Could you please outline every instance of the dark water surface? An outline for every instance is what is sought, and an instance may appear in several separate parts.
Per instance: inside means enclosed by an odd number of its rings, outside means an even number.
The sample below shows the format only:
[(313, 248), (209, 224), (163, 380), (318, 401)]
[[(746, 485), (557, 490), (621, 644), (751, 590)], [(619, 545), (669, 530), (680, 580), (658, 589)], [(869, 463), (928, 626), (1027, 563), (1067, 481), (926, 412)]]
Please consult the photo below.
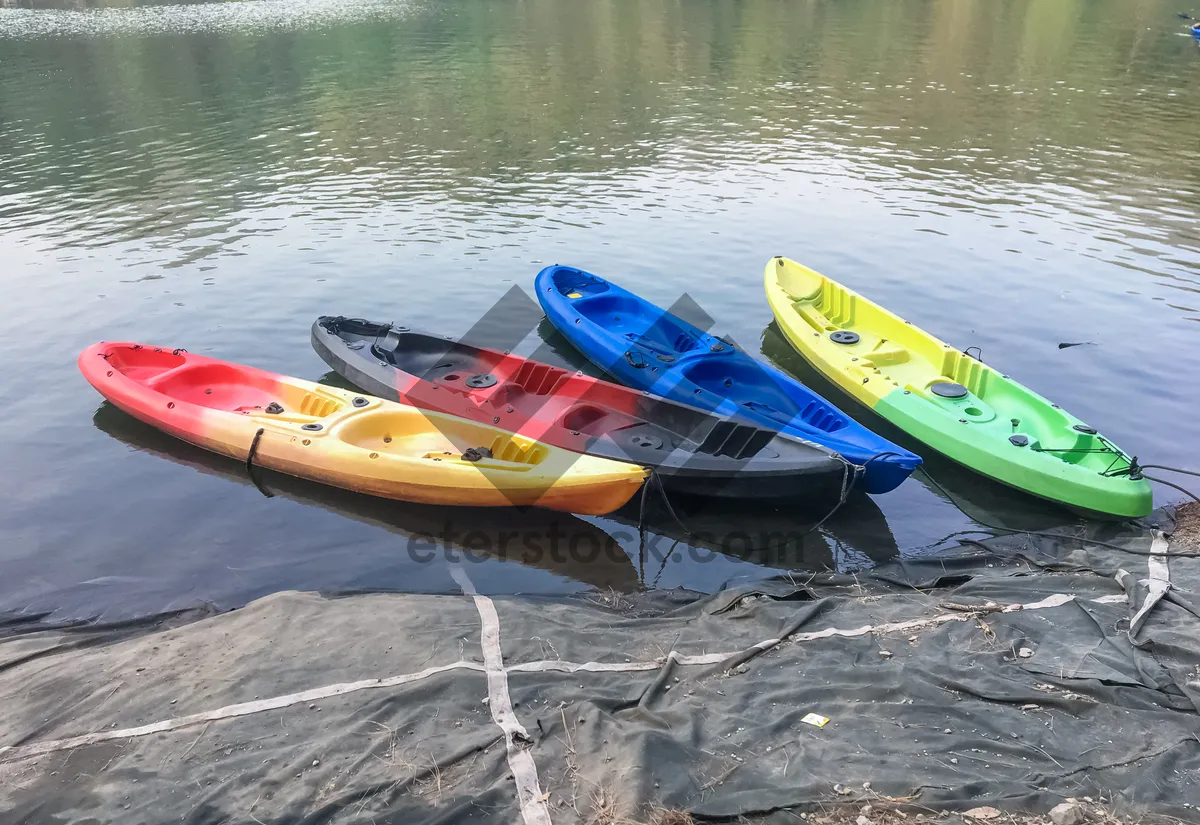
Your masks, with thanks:
[[(634, 509), (615, 519), (449, 510), (382, 502), (272, 475), (265, 499), (236, 465), (173, 441), (105, 406), (75, 370), (77, 351), (100, 338), (163, 344), (316, 379), (326, 371), (308, 345), (308, 326), (318, 313), (357, 314), (461, 334), (514, 284), (527, 288), (541, 265), (568, 262), (610, 277), (666, 306), (686, 292), (729, 334), (831, 393), (779, 339), (761, 290), (768, 257), (784, 253), (826, 272), (960, 347), (981, 346), (985, 359), (1079, 414), (1142, 459), (1195, 466), (1200, 349), (1200, 50), (1166, 0), (643, 0), (297, 0), (165, 6), (0, 8), (0, 344), (4, 359), (0, 494), (0, 610), (115, 617), (212, 600), (224, 608), (281, 588), (456, 590), (443, 557), (468, 550), (478, 586), (490, 592), (567, 592), (589, 587), (714, 587), (770, 568), (859, 567), (912, 551), (978, 519), (1041, 528), (1070, 518), (936, 460), (929, 469), (968, 515), (922, 477), (885, 496), (856, 502), (819, 532), (764, 551), (771, 535), (799, 534), (807, 515), (691, 508), (684, 522), (707, 537), (689, 544), (665, 516), (655, 520), (650, 557), (639, 557)], [(519, 347), (532, 353), (545, 326)]]

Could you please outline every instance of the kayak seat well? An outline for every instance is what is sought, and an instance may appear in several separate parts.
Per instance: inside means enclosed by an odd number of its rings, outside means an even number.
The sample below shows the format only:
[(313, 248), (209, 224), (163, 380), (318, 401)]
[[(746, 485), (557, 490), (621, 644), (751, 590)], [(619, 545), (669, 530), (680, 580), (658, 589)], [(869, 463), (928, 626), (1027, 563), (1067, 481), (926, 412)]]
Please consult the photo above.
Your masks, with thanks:
[(630, 342), (667, 355), (681, 354), (691, 351), (697, 346), (699, 336), (671, 316), (657, 311), (653, 316), (646, 316), (647, 305), (632, 296), (602, 294), (597, 296), (582, 298), (574, 304), (575, 311), (612, 333), (624, 336)]
[(165, 373), (144, 383), (159, 393), (177, 401), (220, 410), (231, 411), (255, 408), (264, 408), (274, 401), (278, 401), (277, 383), (273, 380), (264, 380), (260, 377), (223, 364), (203, 364), (192, 367), (185, 367)]
[(453, 381), (466, 378), (475, 374), (490, 372), (496, 364), (496, 360), (480, 358), (475, 350), (424, 334), (391, 330), (386, 336), (377, 340), (372, 349), (374, 355), (401, 370), (422, 379), (433, 381)]
[(644, 333), (627, 332), (625, 338), (632, 343), (668, 357), (660, 360), (668, 361), (675, 356), (688, 353), (696, 349), (699, 340), (697, 336), (689, 331), (678, 332), (680, 328), (669, 324), (661, 326), (657, 323)]
[(432, 428), (427, 415), (412, 408), (393, 409), (389, 407), (356, 414), (334, 430), (339, 440), (379, 455), (388, 454), (431, 457), (440, 460), (445, 456), (455, 460), (469, 449), (487, 448), (495, 461), (528, 467), (538, 465), (549, 453), (548, 448), (536, 442), (525, 442), (506, 435), (497, 435), (494, 429), (463, 419), (438, 417)]
[(600, 436), (618, 429), (639, 423), (638, 419), (610, 409), (605, 409), (587, 404), (579, 404), (572, 407), (560, 418), (559, 423), (568, 430), (596, 436)]
[(283, 410), (277, 413), (281, 419), (308, 418), (324, 418), (341, 410), (345, 405), (341, 399), (278, 381), (273, 376), (253, 370), (243, 370), (229, 364), (212, 363), (182, 367), (165, 373), (144, 383), (158, 393), (181, 402), (223, 411), (245, 413), (256, 413), (267, 410), (273, 403)]
[(602, 280), (588, 273), (576, 269), (564, 268), (556, 271), (553, 277), (554, 288), (563, 295), (570, 298), (579, 298), (584, 296), (600, 294), (609, 291), (609, 285)]
[(159, 348), (141, 347), (125, 347), (113, 348), (107, 359), (109, 366), (137, 382), (143, 384), (165, 373), (183, 366), (186, 362), (185, 354)]
[(784, 425), (798, 418), (809, 426), (827, 432), (835, 432), (846, 426), (847, 420), (832, 407), (817, 400), (810, 401), (802, 408), (765, 370), (749, 359), (703, 358), (684, 367), (684, 376), (703, 390), (747, 408), (761, 415), (765, 415)]

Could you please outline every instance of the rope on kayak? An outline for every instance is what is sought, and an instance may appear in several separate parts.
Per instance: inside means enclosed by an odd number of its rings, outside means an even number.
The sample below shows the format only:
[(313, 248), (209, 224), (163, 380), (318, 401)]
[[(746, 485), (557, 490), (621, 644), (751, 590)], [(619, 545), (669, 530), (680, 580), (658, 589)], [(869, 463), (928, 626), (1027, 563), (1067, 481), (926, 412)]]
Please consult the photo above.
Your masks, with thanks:
[(1200, 503), (1200, 497), (1186, 488), (1178, 484), (1153, 476), (1143, 474), (1143, 478), (1171, 487), (1183, 493), (1189, 497), (1195, 502)]
[(246, 460), (246, 467), (247, 473), (257, 489), (267, 498), (273, 497), (273, 494), (262, 484), (255, 467), (254, 460), (261, 439), (264, 433), (264, 428), (259, 428), (255, 434), (251, 443)]
[[(1200, 497), (1189, 490), (1178, 484), (1159, 478), (1142, 473), (1143, 477), (1156, 482), (1173, 488), (1184, 493), (1196, 502), (1200, 503)], [(1192, 476), (1196, 477), (1200, 477), (1200, 472), (1181, 468), (1177, 468), (1164, 465), (1152, 464), (1144, 464), (1139, 466), (1139, 470), (1152, 469), (1158, 469)]]
[[(804, 535), (816, 531), (830, 519), (847, 501), (859, 476), (864, 473), (871, 461), (891, 455), (899, 456), (899, 454), (891, 451), (876, 454), (861, 466), (854, 465), (839, 454), (833, 453), (832, 457), (843, 464), (843, 475), (838, 500), (824, 516), (805, 531)], [(695, 538), (673, 509), (660, 475), (651, 468), (647, 468), (650, 476), (642, 488), (639, 505), (638, 529), (639, 533), (639, 556), (644, 553), (646, 533), (646, 511), (649, 487), (656, 485), (661, 498), (674, 522), (689, 539)]]
[(661, 498), (673, 520), (688, 538), (694, 538), (693, 534), (686, 527), (678, 516), (670, 502), (660, 476), (653, 468), (648, 468), (649, 476), (642, 488), (639, 506), (639, 520), (638, 524), (639, 536), (639, 554), (644, 551), (645, 545), (646, 508), (649, 488), (653, 485), (657, 485)]
[[(933, 478), (923, 466), (920, 470), (926, 479), (936, 487), (947, 499), (952, 504), (971, 520), (990, 530), (1009, 534), (1045, 537), (1065, 541), (1074, 541), (1086, 546), (1088, 544), (1099, 546), (1137, 556), (1162, 556), (1160, 552), (1150, 550), (1144, 551), (1086, 537), (1067, 534), (1041, 531), (1031, 531), (1005, 527), (991, 524), (968, 514), (949, 491)], [(1200, 558), (1200, 552), (1172, 551), (1169, 556), (1179, 558)], [(945, 538), (951, 538), (957, 535), (974, 532), (983, 533), (984, 531), (965, 530), (953, 533)], [(960, 540), (964, 543), (985, 545), (969, 540)], [(1180, 471), (1194, 475), (1200, 474), (1189, 471)], [(940, 544), (944, 539), (934, 544)], [(1151, 465), (1157, 467), (1161, 465)]]
[(806, 531), (805, 534), (816, 531), (838, 511), (846, 502), (855, 483), (860, 475), (865, 472), (871, 461), (890, 455), (900, 455), (897, 453), (888, 451), (874, 455), (860, 467), (853, 464), (837, 453), (831, 455), (843, 464), (843, 474), (842, 483), (838, 500), (827, 514)]

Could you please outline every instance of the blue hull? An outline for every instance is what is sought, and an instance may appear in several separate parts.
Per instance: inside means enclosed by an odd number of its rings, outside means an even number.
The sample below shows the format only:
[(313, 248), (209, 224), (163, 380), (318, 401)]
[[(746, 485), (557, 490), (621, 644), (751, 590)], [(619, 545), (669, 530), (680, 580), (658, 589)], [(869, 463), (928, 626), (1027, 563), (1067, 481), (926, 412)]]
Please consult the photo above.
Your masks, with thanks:
[(921, 462), (920, 457), (871, 432), (791, 377), (759, 361), (643, 299), (599, 277), (571, 267), (553, 266), (543, 269), (534, 280), (538, 299), (551, 323), (591, 361), (624, 384), (664, 397), (725, 415), (738, 415), (746, 420), (832, 449), (864, 469), (860, 485), (869, 493), (885, 493), (897, 487)]

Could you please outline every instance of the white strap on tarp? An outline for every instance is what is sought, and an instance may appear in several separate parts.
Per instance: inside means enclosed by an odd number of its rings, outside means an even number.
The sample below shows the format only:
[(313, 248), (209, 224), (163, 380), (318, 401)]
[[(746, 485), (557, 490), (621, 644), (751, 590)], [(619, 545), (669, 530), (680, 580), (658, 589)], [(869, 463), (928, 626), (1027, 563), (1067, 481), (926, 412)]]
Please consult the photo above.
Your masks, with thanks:
[[(108, 728), (72, 737), (12, 746), (0, 746), (0, 761), (11, 761), (84, 746), (172, 731), (200, 724), (254, 714), (364, 690), (399, 687), (451, 671), (466, 670), (487, 674), (492, 718), (505, 733), (514, 777), (525, 776), (517, 788), (526, 787), (526, 796), (521, 797), (523, 813), (529, 812), (525, 822), (548, 825), (549, 813), (537, 784), (536, 767), (523, 744), (529, 737), (516, 718), (508, 691), (508, 674), (534, 672), (600, 673), (656, 671), (669, 661), (682, 666), (712, 666), (757, 650), (768, 650), (785, 640), (768, 639), (742, 650), (690, 655), (672, 650), (665, 656), (651, 660), (623, 662), (570, 662), (556, 659), (527, 662), (504, 666), (500, 647), (499, 622), (493, 601), (476, 593), (473, 585), (463, 572), (460, 585), (474, 601), (483, 623), (482, 643), (485, 665), (462, 660), (413, 673), (323, 686), (295, 693), (246, 702), (130, 728)], [(786, 640), (794, 644), (833, 638), (853, 638), (873, 634), (907, 632), (936, 627), (949, 622), (974, 620), (975, 613), (951, 612), (907, 621), (794, 633)], [(1005, 608), (1003, 612), (1049, 609), (1077, 601), (1076, 595), (1055, 594), (1038, 601)], [(1123, 596), (1111, 595), (1087, 600), (1093, 603), (1108, 604), (1125, 600)], [(544, 810), (546, 819), (535, 818)]]
[(463, 567), (454, 565), (450, 572), (465, 594), (471, 596), (479, 613), (482, 626), (481, 643), (488, 686), (488, 705), (493, 721), (504, 731), (509, 767), (515, 782), (522, 819), (524, 825), (552, 825), (547, 804), (548, 795), (541, 791), (536, 765), (528, 748), (532, 742), (527, 732), (517, 719), (512, 705), (507, 672), (504, 665), (500, 636), (499, 618), (492, 600), (478, 593)]
[(132, 738), (170, 731), (203, 723), (249, 715), (329, 698), (363, 690), (396, 687), (419, 681), (441, 673), (457, 669), (468, 669), (482, 672), (484, 667), (464, 660), (444, 665), (431, 667), (415, 673), (329, 685), (295, 693), (231, 705), (213, 710), (165, 720), (137, 727), (120, 729), (106, 729), (73, 737), (18, 746), (0, 747), (0, 760), (29, 757), (122, 739)]
[(1169, 549), (1169, 544), (1164, 534), (1156, 529), (1153, 534), (1151, 554), (1148, 558), (1148, 577), (1138, 583), (1145, 585), (1147, 589), (1146, 596), (1140, 608), (1131, 619), (1128, 633), (1131, 640), (1135, 638), (1151, 612), (1171, 588), (1170, 575), (1167, 556)]

